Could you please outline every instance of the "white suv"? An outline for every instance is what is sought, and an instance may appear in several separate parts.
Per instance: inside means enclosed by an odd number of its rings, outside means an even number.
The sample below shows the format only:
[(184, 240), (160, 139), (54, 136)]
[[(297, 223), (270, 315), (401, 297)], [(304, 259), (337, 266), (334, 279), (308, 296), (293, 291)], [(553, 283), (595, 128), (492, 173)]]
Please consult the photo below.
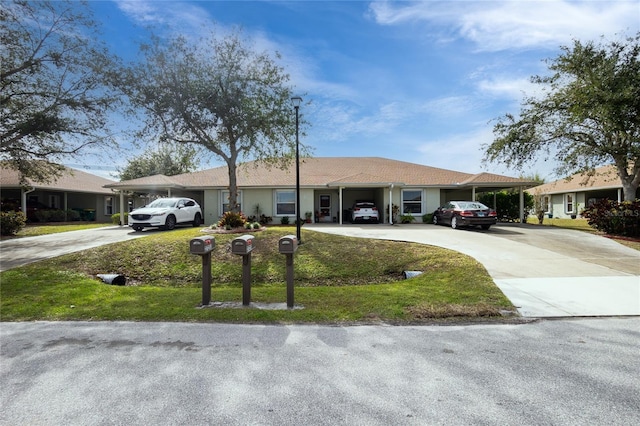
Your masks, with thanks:
[(136, 231), (141, 231), (146, 227), (156, 227), (171, 230), (178, 224), (188, 223), (195, 227), (202, 223), (202, 212), (200, 206), (195, 200), (187, 198), (160, 198), (143, 207), (136, 209), (129, 213), (128, 218), (128, 226), (133, 228)]

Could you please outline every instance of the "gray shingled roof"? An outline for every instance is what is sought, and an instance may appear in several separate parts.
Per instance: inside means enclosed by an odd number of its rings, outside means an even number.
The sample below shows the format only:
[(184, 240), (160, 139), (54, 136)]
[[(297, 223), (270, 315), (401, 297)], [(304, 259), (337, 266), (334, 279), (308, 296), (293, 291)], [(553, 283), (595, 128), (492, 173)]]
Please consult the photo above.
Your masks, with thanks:
[[(523, 179), (486, 173), (476, 175), (400, 161), (376, 157), (321, 157), (302, 159), (300, 165), (300, 186), (307, 187), (344, 186), (401, 184), (407, 186), (455, 187), (461, 185), (486, 185), (491, 184), (524, 185), (531, 184)], [(109, 188), (122, 189), (161, 187), (180, 187), (189, 189), (224, 188), (228, 186), (228, 175), (226, 165), (216, 168), (168, 177), (161, 175), (110, 184)], [(239, 187), (278, 187), (295, 185), (295, 163), (290, 164), (285, 170), (274, 167), (269, 167), (259, 162), (248, 162), (238, 166), (237, 178)]]

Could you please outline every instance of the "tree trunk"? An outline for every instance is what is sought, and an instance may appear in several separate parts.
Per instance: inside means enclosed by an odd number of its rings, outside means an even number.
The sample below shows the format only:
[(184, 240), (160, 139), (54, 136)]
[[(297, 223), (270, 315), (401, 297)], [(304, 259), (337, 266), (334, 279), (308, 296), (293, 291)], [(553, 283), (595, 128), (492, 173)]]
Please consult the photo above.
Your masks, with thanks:
[(637, 189), (640, 184), (640, 168), (633, 167), (633, 174), (628, 173), (626, 161), (622, 164), (616, 164), (618, 175), (621, 181), (623, 189), (623, 201), (634, 201), (636, 198), (636, 193)]
[(227, 161), (229, 180), (229, 209), (233, 212), (240, 213), (240, 207), (237, 201), (238, 197), (238, 192), (236, 171), (237, 167), (234, 159), (230, 159)]

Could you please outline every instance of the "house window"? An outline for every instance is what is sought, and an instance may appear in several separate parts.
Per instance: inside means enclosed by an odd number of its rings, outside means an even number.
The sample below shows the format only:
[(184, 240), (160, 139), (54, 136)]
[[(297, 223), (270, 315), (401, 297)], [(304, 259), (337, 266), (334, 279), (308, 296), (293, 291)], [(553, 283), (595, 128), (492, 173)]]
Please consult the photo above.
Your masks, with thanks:
[(110, 197), (105, 197), (105, 215), (110, 216), (114, 214), (114, 197), (108, 196)]
[[(229, 203), (229, 198), (230, 192), (228, 191), (222, 191), (222, 195), (221, 197), (222, 203), (221, 207), (222, 211), (222, 215), (223, 214), (231, 210)], [(237, 202), (239, 211), (242, 211), (242, 191), (238, 191), (237, 198)]]
[(58, 195), (49, 195), (49, 208), (54, 209), (59, 209), (61, 208), (60, 203), (60, 196)]
[(402, 190), (402, 214), (422, 215), (422, 190)]
[(296, 208), (295, 191), (291, 190), (283, 190), (281, 191), (276, 191), (275, 194), (276, 216), (284, 216), (291, 215), (295, 216), (296, 212)]
[(575, 213), (575, 194), (565, 194), (565, 212), (568, 213)]

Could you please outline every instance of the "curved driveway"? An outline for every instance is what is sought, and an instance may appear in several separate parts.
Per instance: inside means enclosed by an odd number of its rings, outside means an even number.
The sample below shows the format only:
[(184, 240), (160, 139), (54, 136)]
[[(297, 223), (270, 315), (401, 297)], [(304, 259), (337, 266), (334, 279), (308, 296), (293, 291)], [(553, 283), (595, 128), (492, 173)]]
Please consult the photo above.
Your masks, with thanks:
[(459, 230), (427, 224), (412, 224), (408, 225), (344, 225), (340, 226), (324, 225), (305, 225), (305, 229), (350, 236), (415, 242), (443, 247), (461, 252), (473, 257), (483, 264), (498, 286), (518, 309), (521, 315), (529, 317), (599, 316), (618, 315), (640, 315), (640, 252), (606, 238), (579, 231), (522, 224), (500, 224), (487, 231), (475, 230)]
[(127, 226), (105, 226), (107, 227), (30, 237), (11, 239), (0, 241), (0, 272), (9, 269), (38, 261), (63, 255), (69, 253), (83, 250), (125, 240), (151, 235), (153, 232), (136, 232)]

